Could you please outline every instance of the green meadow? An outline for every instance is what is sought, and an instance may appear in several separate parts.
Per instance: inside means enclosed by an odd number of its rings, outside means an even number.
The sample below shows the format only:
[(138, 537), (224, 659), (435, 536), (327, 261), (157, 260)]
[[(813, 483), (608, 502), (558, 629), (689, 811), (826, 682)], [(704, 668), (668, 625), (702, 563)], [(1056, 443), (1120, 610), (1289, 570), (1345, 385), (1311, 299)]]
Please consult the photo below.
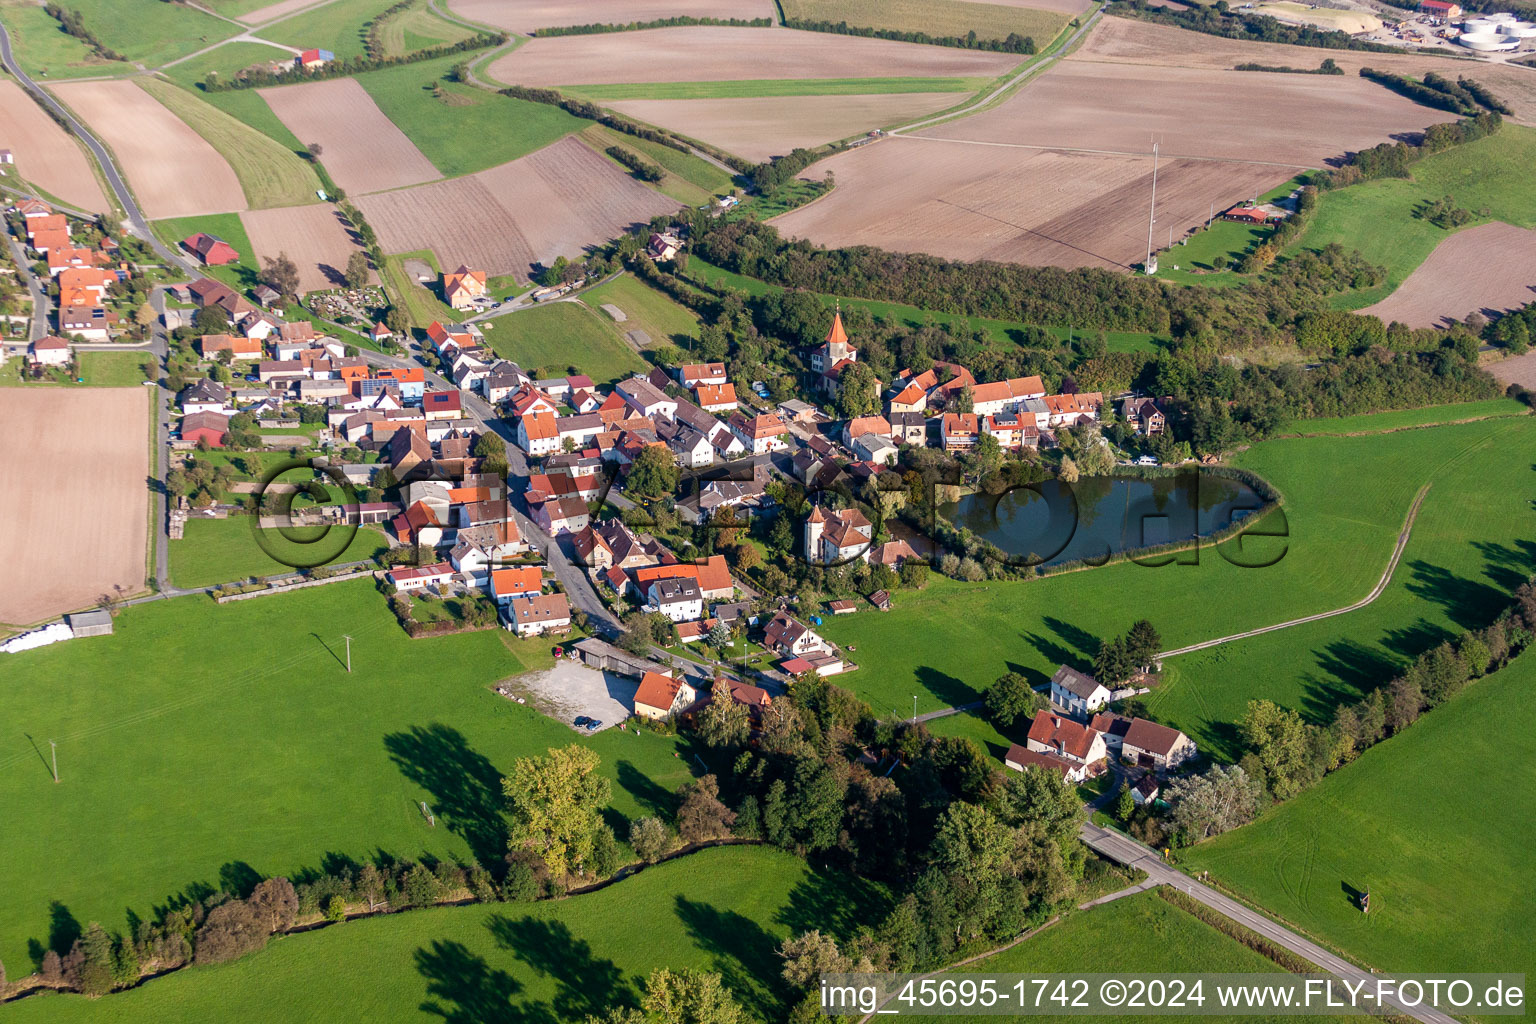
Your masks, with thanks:
[(106, 46), (122, 54), (130, 60), (152, 68), (195, 52), (241, 32), (239, 26), (190, 5), (167, 3), (156, 0), (71, 0), (66, 6), (81, 15), (84, 25)]
[(611, 317), (601, 307), (605, 304), (613, 304), (625, 314), (626, 320), (615, 325), (620, 332), (641, 329), (650, 337), (652, 345), (670, 344), (686, 349), (698, 333), (698, 318), (692, 311), (673, 301), (670, 297), (630, 274), (625, 274), (582, 293), (581, 301), (605, 320)]
[(222, 213), (152, 221), (151, 228), (166, 246), (177, 248), (180, 241), (198, 232), (206, 232), (226, 240), (240, 256), (235, 262), (219, 266), (203, 267), (203, 272), (239, 291), (253, 287), (257, 282), (256, 276), (261, 266), (238, 213)]
[(620, 335), (618, 327), (604, 313), (596, 312), (580, 302), (556, 301), (485, 321), (480, 324), (486, 339), (498, 356), (516, 362), (531, 374), (537, 367), (547, 374), (564, 374), (570, 366), (590, 376), (597, 383), (611, 382), (645, 370), (645, 363)]
[[(499, 629), (413, 640), (406, 636), (371, 583), (360, 580), (220, 605), (201, 595), (134, 606), (119, 612), (114, 633), (8, 657), (4, 670), (7, 726), (0, 738), (0, 807), (27, 808), (30, 827), (6, 832), (6, 885), (0, 888), (0, 959), (16, 977), (36, 966), (28, 942), (48, 943), (51, 919), (97, 920), (118, 931), (179, 893), (249, 867), (266, 875), (318, 868), (327, 855), (363, 859), (377, 855), (499, 858), (504, 848), (499, 779), (516, 758), (576, 741), (595, 748), (615, 789), (610, 817), (622, 838), (630, 819), (670, 806), (671, 794), (699, 765), (676, 738), (611, 730), (588, 737), (492, 692), (495, 682), (551, 663), (547, 641), (517, 641)], [(60, 782), (55, 785), (43, 756), (57, 740)], [(420, 811), (424, 801), (437, 817), (434, 828)], [(343, 662), (349, 634), (353, 672)]]
[[(1536, 657), (1527, 652), (1510, 666), (1478, 682), (1401, 734), (1376, 746), (1305, 793), (1273, 809), (1255, 823), (1180, 853), (1186, 870), (1210, 870), (1213, 879), (1360, 962), (1382, 971), (1414, 972), (1492, 971), (1536, 974), (1536, 934), (1527, 899), (1536, 829), (1527, 810), (1536, 785), (1536, 712), (1529, 696), (1536, 683)], [(1351, 900), (1351, 890), (1371, 893), (1370, 914), (1362, 915)]]
[[(916, 694), (919, 712), (970, 702), (1003, 671), (1021, 671), (1040, 686), (1061, 662), (1089, 666), (1099, 638), (1122, 633), (1143, 615), (1161, 629), (1165, 650), (1348, 605), (1367, 596), (1381, 576), (1415, 495), (1425, 483), (1432, 483), (1393, 581), (1378, 602), (1354, 613), (1168, 660), (1162, 686), (1145, 698), (1158, 718), (1181, 727), (1217, 757), (1234, 754), (1233, 723), (1251, 697), (1268, 697), (1324, 721), (1337, 703), (1389, 679), (1398, 666), (1447, 636), (1489, 620), (1524, 576), (1536, 570), (1536, 553), (1527, 540), (1536, 480), (1529, 460), (1509, 459), (1509, 452), (1536, 449), (1536, 418), (1524, 416), (1370, 436), (1275, 440), (1255, 445), (1233, 461), (1267, 479), (1285, 495), (1285, 504), (1261, 528), (1288, 530), (1286, 538), (1237, 538), (1200, 550), (1199, 563), (1151, 568), (1129, 562), (1021, 582), (959, 583), (934, 575), (925, 591), (898, 591), (890, 613), (867, 611), (829, 620), (822, 631), (836, 643), (855, 646), (860, 670), (838, 678), (885, 715), (908, 716)], [(1000, 754), (1004, 740), (987, 725), (946, 719), (934, 724), (936, 731), (970, 730)], [(1241, 568), (1222, 556), (1262, 563), (1284, 554), (1266, 568)]]
[(288, 561), (278, 561), (274, 555), (306, 565), (354, 562), (375, 558), (389, 548), (381, 532), (371, 527), (359, 527), (355, 532), (321, 527), (291, 527), (285, 530), (262, 530), (260, 539), (255, 534), (251, 517), (238, 515), (227, 519), (189, 520), (183, 538), (169, 542), (169, 563), (172, 585), (184, 588), (202, 587), (294, 571)]
[(886, 913), (888, 898), (879, 886), (834, 872), (814, 870), (799, 858), (764, 846), (714, 848), (659, 865), (598, 891), (552, 902), (451, 907), (357, 920), (276, 940), (263, 951), (227, 965), (186, 969), (120, 995), (95, 1001), (73, 996), (26, 999), (6, 1010), (15, 1020), (147, 1022), (290, 1022), (340, 1020), (495, 1022), (577, 1021), (621, 1005), (637, 1005), (649, 971), (663, 967), (718, 971), (754, 1020), (782, 1020), (789, 1009), (776, 946), (791, 934), (816, 927), (841, 937)]
[(127, 62), (101, 60), (86, 44), (63, 31), (58, 21), (46, 13), (42, 5), (22, 2), (18, 0), (5, 0), (0, 6), (0, 22), (4, 23), (11, 38), (13, 52), (18, 63), (28, 73), (44, 79), (62, 79), (75, 77), (120, 74), (132, 69)]

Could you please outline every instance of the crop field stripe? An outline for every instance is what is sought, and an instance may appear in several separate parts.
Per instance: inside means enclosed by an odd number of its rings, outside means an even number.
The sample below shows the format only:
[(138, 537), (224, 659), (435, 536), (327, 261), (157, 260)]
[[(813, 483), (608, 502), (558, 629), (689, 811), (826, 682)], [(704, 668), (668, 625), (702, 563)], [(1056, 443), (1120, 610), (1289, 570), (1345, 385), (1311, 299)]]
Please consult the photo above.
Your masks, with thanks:
[(992, 80), (983, 78), (927, 78), (909, 76), (888, 78), (770, 79), (709, 82), (679, 82), (573, 85), (562, 87), (562, 91), (596, 100), (730, 98), (806, 95), (858, 95), (884, 93), (975, 92)]
[[(892, 137), (907, 140), (951, 143), (1038, 151), (1149, 158), (1149, 153), (1145, 151), (1106, 149), (968, 139), (954, 139), (903, 133)], [(1309, 169), (1310, 165), (1297, 163), (1170, 153), (1160, 153), (1161, 159), (1240, 164), (1302, 170)]]

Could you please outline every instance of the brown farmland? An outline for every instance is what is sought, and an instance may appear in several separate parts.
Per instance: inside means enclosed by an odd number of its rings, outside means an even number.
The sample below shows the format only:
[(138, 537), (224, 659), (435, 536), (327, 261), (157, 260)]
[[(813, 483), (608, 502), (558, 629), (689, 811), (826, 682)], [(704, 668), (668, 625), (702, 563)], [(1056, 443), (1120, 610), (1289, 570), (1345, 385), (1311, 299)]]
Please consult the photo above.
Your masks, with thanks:
[(1536, 300), (1536, 230), (1519, 228), (1499, 221), (1455, 232), (1437, 245), (1431, 254), (1387, 298), (1358, 312), (1379, 317), (1384, 322), (1399, 321), (1411, 327), (1440, 327), (1450, 320), (1461, 320), (1475, 310), (1489, 319)]
[(869, 130), (905, 122), (954, 105), (966, 97), (961, 93), (898, 93), (890, 94), (675, 100), (633, 100), (610, 102), (608, 106), (639, 119), (709, 143), (750, 160), (759, 161), (786, 153), (798, 146), (809, 147), (863, 133)]
[(698, 81), (880, 77), (993, 77), (1016, 65), (1019, 59), (1010, 55), (778, 28), (680, 27), (628, 32), (535, 39), (494, 61), (487, 71), (497, 81), (529, 85), (550, 85)]
[(111, 149), (130, 183), (147, 218), (158, 219), (244, 210), (247, 202), (236, 175), (224, 158), (202, 137), (129, 79), (53, 84), (49, 88), (84, 120)]
[(449, 0), (448, 9), (463, 18), (526, 34), (540, 29), (581, 24), (646, 22), (676, 16), (708, 17), (722, 19), (738, 19), (773, 18), (773, 0), (586, 0), (578, 5), (564, 0)]
[[(1381, 53), (1315, 48), (1228, 39), (1127, 18), (1104, 17), (1089, 35), (1087, 42), (1066, 61), (1086, 63), (1120, 63), (1228, 70), (1237, 63), (1252, 62), (1278, 66), (1314, 68), (1330, 57), (1352, 78), (1364, 66), (1420, 77), (1429, 70), (1453, 77), (1460, 75), (1471, 77), (1492, 90), (1515, 110), (1515, 120), (1536, 124), (1536, 74), (1524, 69), (1430, 55)], [(1430, 117), (1423, 125), (1451, 119), (1451, 114), (1425, 108)], [(1270, 81), (1280, 75), (1244, 72)]]
[[(1437, 113), (1361, 78), (1270, 74), (1126, 65), (1095, 65), (1064, 61), (1005, 103), (991, 110), (919, 132), (926, 137), (996, 144), (1014, 144), (1137, 153), (1147, 152), (1154, 132), (1162, 139), (1162, 152), (1167, 155), (1274, 163), (1294, 168), (1319, 166), (1344, 152), (1388, 141), (1393, 133), (1418, 130), (1439, 119)], [(1276, 183), (1290, 176), (1285, 167), (1277, 168)]]
[[(149, 496), (149, 388), (10, 388), (0, 407), (0, 432), (8, 441), (0, 450), (0, 477), (13, 484), (0, 489), (0, 521), (6, 524), (4, 539), (6, 574), (0, 586), (0, 622), (21, 626), (94, 604), (98, 597), (120, 585), (129, 594), (144, 587)], [(46, 486), (22, 486), (21, 481), (47, 481)]]
[(239, 16), (236, 19), (248, 25), (258, 25), (305, 10), (327, 0), (279, 0), (277, 2)]
[(548, 264), (558, 256), (580, 255), (584, 246), (609, 240), (629, 226), (678, 209), (678, 204), (646, 187), (571, 136), (533, 154), (470, 176), (413, 188), (358, 197), (355, 202), (378, 233), (385, 252), (403, 252), (430, 246), (444, 267), (463, 263), (497, 274), (514, 274), (527, 281), (532, 262)]
[(258, 260), (275, 257), (285, 251), (298, 267), (301, 291), (307, 291), (335, 287), (343, 283), (348, 257), (361, 249), (330, 204), (316, 204), (310, 206), (250, 211), (241, 214), (241, 220)]
[(393, 122), (384, 115), (361, 85), (349, 77), (325, 81), (258, 90), (275, 113), (304, 145), (318, 143), (322, 146), (321, 161), (339, 186), (349, 192), (371, 192), (439, 179), (442, 175)]
[[(1127, 267), (1145, 255), (1148, 199), (1152, 169), (1151, 157), (960, 144), (896, 136), (815, 164), (814, 175), (835, 171), (838, 186), (829, 196), (774, 220), (783, 233), (831, 245), (867, 244), (903, 252), (924, 252), (955, 259), (983, 259), (1041, 265)], [(1214, 196), (1231, 200), (1271, 186), (1289, 172), (1259, 165), (1209, 160), (1171, 160), (1162, 162), (1158, 175), (1158, 235), (1165, 244), (1168, 224), (1178, 235), (1204, 220)]]
[(0, 81), (0, 137), (14, 153), (18, 171), (28, 181), (64, 201), (88, 212), (107, 210), (107, 202), (85, 155), (72, 137), (55, 122), (14, 81)]
[(1033, 8), (1067, 14), (1075, 15), (1087, 10), (1090, 5), (1089, 0), (985, 0), (985, 2), (1000, 6)]
[(1536, 391), (1536, 349), (1522, 355), (1508, 358), (1484, 366), (1499, 382), (1506, 384), (1518, 384), (1529, 390)]

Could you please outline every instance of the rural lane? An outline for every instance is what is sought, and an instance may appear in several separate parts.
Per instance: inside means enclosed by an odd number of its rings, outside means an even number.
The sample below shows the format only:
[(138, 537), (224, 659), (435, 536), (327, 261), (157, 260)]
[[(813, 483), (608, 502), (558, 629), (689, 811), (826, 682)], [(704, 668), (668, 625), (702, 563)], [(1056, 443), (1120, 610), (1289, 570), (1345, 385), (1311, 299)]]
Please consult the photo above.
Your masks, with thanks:
[(95, 156), (120, 204), (125, 211), (131, 229), (171, 266), (197, 278), (201, 272), (161, 243), (150, 228), (125, 180), (117, 168), (105, 146), (66, 108), (50, 94), (23, 72), (13, 55), (9, 34), (4, 26), (0, 24), (0, 63), (23, 87), (36, 95), (46, 107), (64, 120), (71, 131), (85, 143)]
[(1156, 657), (1163, 659), (1219, 646), (1231, 642), (1264, 634), (1353, 612), (1369, 605), (1379, 598), (1389, 584), (1409, 540), (1414, 520), (1431, 485), (1427, 483), (1417, 494), (1398, 536), (1394, 550), (1384, 571), (1372, 591), (1363, 599), (1347, 606), (1215, 639), (1160, 653)]
[[(1118, 862), (1145, 871), (1149, 880), (1169, 885), (1217, 912), (1351, 984), (1372, 982), (1375, 976), (1271, 920), (1164, 863), (1153, 850), (1122, 834), (1085, 822), (1080, 831), (1080, 839), (1097, 852)], [(1389, 1004), (1395, 1011), (1427, 1024), (1455, 1024), (1453, 1018), (1429, 1007), (1404, 1005), (1394, 998)]]
[(31, 270), (31, 265), (18, 241), (7, 230), (6, 237), (16, 268), (26, 282), (32, 301), (32, 314), (29, 332), (29, 341), (36, 341), (48, 335), (48, 316), (50, 309), (50, 303), (46, 291)]

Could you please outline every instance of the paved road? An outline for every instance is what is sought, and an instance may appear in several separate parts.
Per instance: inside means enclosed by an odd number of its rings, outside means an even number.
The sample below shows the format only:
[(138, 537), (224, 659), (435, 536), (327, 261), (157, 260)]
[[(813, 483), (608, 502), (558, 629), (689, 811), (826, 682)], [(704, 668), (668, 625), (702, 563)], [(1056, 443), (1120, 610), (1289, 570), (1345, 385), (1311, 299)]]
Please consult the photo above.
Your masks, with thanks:
[(1344, 607), (1199, 643), (1160, 653), (1157, 657), (1162, 659), (1210, 648), (1231, 642), (1345, 614), (1370, 605), (1384, 592), (1392, 577), (1410, 537), (1412, 527), (1421, 505), (1431, 485), (1427, 483), (1418, 493), (1409, 511), (1388, 564), (1373, 590), (1363, 599)]
[(31, 265), (19, 241), (6, 230), (6, 239), (18, 272), (26, 283), (32, 298), (32, 315), (29, 331), (29, 341), (35, 341), (48, 335), (49, 331), (48, 317), (50, 309), (50, 302), (45, 289), (32, 272)]
[(10, 38), (4, 26), (0, 24), (0, 62), (21, 85), (41, 99), (45, 106), (58, 114), (78, 137), (84, 141), (99, 163), (126, 216), (131, 231), (146, 242), (168, 265), (181, 269), (192, 277), (198, 277), (201, 272), (178, 254), (166, 247), (154, 236), (133, 195), (104, 145), (56, 99), (22, 71), (13, 56)]
[[(1151, 849), (1123, 835), (1086, 822), (1079, 833), (1082, 841), (1100, 853), (1118, 862), (1147, 872), (1149, 881), (1170, 885), (1232, 920), (1241, 924), (1279, 946), (1306, 959), (1334, 976), (1351, 983), (1373, 982), (1374, 975), (1346, 961), (1314, 943), (1164, 863)], [(1391, 1009), (1427, 1024), (1454, 1024), (1453, 1018), (1432, 1009), (1406, 1006), (1392, 999)]]
[[(157, 589), (163, 592), (170, 586), (168, 559), (170, 540), (168, 529), (168, 497), (164, 484), (169, 468), (169, 424), (176, 395), (168, 388), (167, 379), (162, 373), (154, 390), (152, 402), (152, 428), (155, 439), (155, 476), (160, 485), (153, 489), (153, 500), (155, 564), (153, 574)], [(152, 291), (150, 301), (158, 316), (151, 330), (150, 347), (163, 370), (168, 355), (169, 341), (164, 323), (165, 289), (157, 288)]]

